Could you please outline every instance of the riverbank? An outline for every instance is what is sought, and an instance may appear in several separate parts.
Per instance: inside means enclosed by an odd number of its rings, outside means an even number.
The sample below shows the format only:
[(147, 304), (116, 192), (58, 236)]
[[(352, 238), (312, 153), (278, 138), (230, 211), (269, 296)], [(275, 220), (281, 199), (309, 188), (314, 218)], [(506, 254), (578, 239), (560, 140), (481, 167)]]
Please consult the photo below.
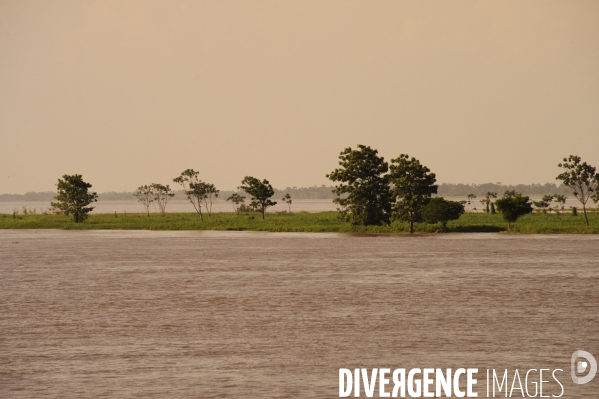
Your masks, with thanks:
[[(36, 214), (20, 215), (0, 214), (0, 229), (45, 229), (118, 230), (223, 230), (246, 231), (295, 232), (336, 232), (359, 233), (397, 233), (408, 232), (408, 224), (404, 222), (395, 222), (387, 226), (353, 226), (339, 219), (337, 212), (299, 213), (267, 213), (265, 221), (260, 214), (239, 214), (222, 212), (204, 216), (203, 222), (195, 213), (167, 213), (164, 217), (154, 213), (149, 217), (144, 214), (119, 213), (113, 214), (93, 214), (83, 223), (74, 223), (71, 219), (61, 215), (50, 215)], [(537, 234), (599, 234), (599, 216), (594, 212), (589, 215), (590, 226), (586, 226), (582, 215), (574, 217), (569, 214), (530, 214), (520, 218), (510, 231), (512, 233)], [(499, 214), (465, 213), (459, 220), (448, 222), (448, 232), (507, 232), (507, 224)], [(433, 233), (438, 231), (441, 226), (419, 223), (415, 225), (415, 232)]]

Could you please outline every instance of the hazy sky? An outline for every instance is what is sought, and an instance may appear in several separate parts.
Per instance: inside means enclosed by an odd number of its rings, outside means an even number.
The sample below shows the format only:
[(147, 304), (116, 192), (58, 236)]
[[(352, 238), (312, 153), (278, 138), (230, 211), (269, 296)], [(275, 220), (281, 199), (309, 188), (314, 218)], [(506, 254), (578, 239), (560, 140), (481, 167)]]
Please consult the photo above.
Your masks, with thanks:
[(79, 173), (99, 191), (131, 191), (141, 184), (168, 183), (186, 167), (201, 171), (200, 177), (222, 189), (236, 188), (245, 174), (268, 179), (276, 187), (330, 184), (324, 175), (337, 166), (337, 156), (344, 147), (365, 144), (376, 148), (387, 160), (407, 152), (435, 171), (440, 182), (482, 183), (487, 182), (519, 183), (554, 182), (560, 159), (572, 153), (599, 167), (599, 1), (466, 1), (438, 2), (375, 1), (42, 1), (0, 1), (0, 193), (53, 190), (59, 175)]

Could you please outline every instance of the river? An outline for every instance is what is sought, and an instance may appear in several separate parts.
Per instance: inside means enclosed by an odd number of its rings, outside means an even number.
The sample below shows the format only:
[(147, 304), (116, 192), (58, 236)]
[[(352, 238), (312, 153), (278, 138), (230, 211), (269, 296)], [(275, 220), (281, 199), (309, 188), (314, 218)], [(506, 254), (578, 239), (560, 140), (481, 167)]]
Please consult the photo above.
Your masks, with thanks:
[[(564, 398), (593, 398), (599, 391), (599, 376), (586, 385), (575, 385), (570, 378), (570, 357), (575, 350), (587, 350), (599, 360), (599, 236), (562, 235), (446, 234), (415, 236), (361, 236), (305, 233), (105, 231), (1, 230), (0, 239), (0, 398), (334, 398), (339, 396), (339, 368), (416, 368), (479, 368), (479, 397), (485, 397), (485, 369), (510, 370), (510, 380), (514, 369), (563, 369), (557, 374), (564, 387)], [(546, 382), (544, 395), (560, 394), (558, 384)]]

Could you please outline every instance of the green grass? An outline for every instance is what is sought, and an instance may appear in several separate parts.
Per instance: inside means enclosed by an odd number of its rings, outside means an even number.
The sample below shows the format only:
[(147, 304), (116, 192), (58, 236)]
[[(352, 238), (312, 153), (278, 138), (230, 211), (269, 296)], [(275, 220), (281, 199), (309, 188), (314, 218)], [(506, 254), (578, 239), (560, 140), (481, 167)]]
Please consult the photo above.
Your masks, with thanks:
[[(204, 217), (204, 221), (200, 221), (199, 217), (192, 213), (170, 213), (163, 217), (158, 214), (152, 214), (149, 218), (144, 214), (109, 214), (91, 215), (88, 220), (81, 223), (75, 223), (69, 218), (59, 215), (43, 215), (37, 214), (19, 215), (15, 218), (9, 214), (0, 214), (0, 229), (75, 229), (88, 230), (92, 229), (135, 230), (218, 230), (288, 232), (336, 232), (359, 233), (385, 233), (408, 232), (408, 223), (395, 222), (387, 226), (353, 226), (339, 219), (336, 212), (301, 213), (268, 213), (264, 221), (259, 214), (247, 214), (219, 213)], [(586, 226), (582, 215), (575, 217), (568, 214), (530, 214), (520, 218), (516, 224), (512, 226), (511, 233), (541, 234), (568, 233), (582, 233), (599, 234), (599, 216), (594, 212), (589, 215), (590, 226)], [(465, 213), (459, 220), (448, 223), (449, 232), (507, 232), (507, 225), (499, 215), (476, 213)], [(415, 225), (415, 232), (425, 233), (436, 232), (440, 226), (419, 223)]]

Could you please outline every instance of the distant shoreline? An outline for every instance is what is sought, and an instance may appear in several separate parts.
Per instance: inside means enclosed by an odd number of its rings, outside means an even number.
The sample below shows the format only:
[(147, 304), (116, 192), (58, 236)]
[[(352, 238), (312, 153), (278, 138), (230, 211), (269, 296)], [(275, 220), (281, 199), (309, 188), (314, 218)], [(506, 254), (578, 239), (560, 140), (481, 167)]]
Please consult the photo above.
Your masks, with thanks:
[[(132, 214), (143, 213), (144, 209), (142, 205), (136, 201), (100, 201), (92, 204), (95, 208), (91, 213), (96, 215), (105, 214), (123, 213)], [(51, 201), (12, 201), (8, 202), (0, 202), (0, 214), (11, 214), (16, 211), (19, 214), (24, 214), (25, 208), (28, 213), (43, 213), (49, 211)], [(294, 199), (291, 205), (291, 212), (297, 212), (306, 211), (312, 213), (331, 211), (335, 211), (337, 207), (332, 201), (332, 199)], [(170, 214), (175, 213), (184, 213), (195, 212), (189, 200), (180, 198), (171, 200), (166, 208), (166, 212)], [(223, 199), (218, 199), (214, 204), (213, 208), (215, 212), (232, 212), (233, 208), (231, 203), (227, 202)], [(288, 206), (282, 201), (280, 196), (272, 198), (277, 201), (277, 205), (267, 210), (268, 214), (288, 210)], [(466, 212), (481, 212), (484, 207), (479, 201), (479, 197), (470, 203), (465, 205)], [(581, 210), (581, 205), (575, 198), (569, 197), (564, 205), (565, 210), (561, 212), (571, 212), (570, 207), (574, 206)], [(446, 199), (455, 201), (468, 200), (466, 196), (445, 196)], [(152, 205), (149, 212), (156, 213), (159, 211)], [(541, 199), (541, 196), (536, 197), (532, 195), (531, 199), (536, 200)], [(593, 209), (598, 205), (592, 204)]]
[[(564, 187), (557, 184), (550, 183), (540, 184), (527, 184), (505, 185), (498, 183), (470, 184), (439, 183), (437, 196), (456, 197), (464, 197), (470, 194), (480, 197), (484, 196), (487, 192), (496, 192), (501, 195), (504, 191), (513, 190), (528, 196), (539, 196), (557, 194), (568, 194)], [(321, 186), (303, 187), (288, 187), (284, 189), (275, 189), (275, 197), (289, 193), (293, 199), (333, 199), (335, 196), (332, 191), (335, 187), (322, 185)], [(35, 201), (53, 201), (56, 192), (46, 191), (44, 192), (28, 192), (24, 194), (0, 194), (0, 202)], [(137, 201), (132, 192), (118, 192), (113, 191), (98, 193), (98, 201)], [(220, 190), (219, 198), (226, 198), (234, 192), (233, 190)], [(186, 199), (182, 190), (174, 190), (175, 195), (174, 199)]]

